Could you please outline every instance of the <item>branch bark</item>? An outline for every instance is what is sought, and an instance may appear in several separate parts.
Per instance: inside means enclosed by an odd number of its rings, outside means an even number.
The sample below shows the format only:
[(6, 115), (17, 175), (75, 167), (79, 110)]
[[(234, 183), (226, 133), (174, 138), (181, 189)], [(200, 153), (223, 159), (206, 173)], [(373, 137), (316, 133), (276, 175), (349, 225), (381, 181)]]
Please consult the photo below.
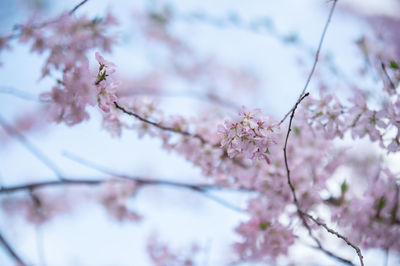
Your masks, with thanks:
[(19, 266), (25, 266), (27, 265), (16, 252), (7, 241), (0, 232), (0, 242), (3, 246), (6, 251), (8, 252), (9, 256), (13, 258), (17, 264)]

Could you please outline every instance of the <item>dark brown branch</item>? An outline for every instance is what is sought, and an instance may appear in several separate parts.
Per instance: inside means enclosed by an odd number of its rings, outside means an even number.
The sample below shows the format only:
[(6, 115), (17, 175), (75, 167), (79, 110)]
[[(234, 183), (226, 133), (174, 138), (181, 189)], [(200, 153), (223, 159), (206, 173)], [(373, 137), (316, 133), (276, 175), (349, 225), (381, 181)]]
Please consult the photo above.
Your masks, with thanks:
[(158, 123), (156, 123), (145, 118), (137, 114), (127, 110), (116, 102), (114, 102), (115, 107), (120, 110), (124, 113), (134, 117), (143, 122), (151, 125), (162, 130), (163, 130), (179, 134), (184, 136), (191, 137), (199, 139), (202, 143), (208, 143), (208, 141), (204, 139), (201, 135), (195, 134), (190, 133), (190, 132), (170, 127), (165, 126)]
[[(310, 95), (307, 93), (301, 97), (296, 103), (292, 109), (290, 118), (287, 132), (284, 144), (284, 149), (283, 147), (284, 154), (284, 158), (287, 175), (287, 178), (288, 184), (292, 192), (293, 198), (294, 198), (294, 202), (298, 210), (300, 212), (300, 210), (300, 208), (298, 200), (296, 195), (295, 192), (294, 186), (291, 180), (290, 171), (290, 169), (288, 163), (287, 154), (287, 150), (288, 140), (290, 135), (291, 129), (292, 124), (296, 109), (303, 99)], [(299, 213), (300, 215), (302, 217), (301, 213)]]
[(106, 181), (107, 180), (95, 179), (62, 179), (64, 180), (60, 180), (42, 181), (36, 182), (19, 185), (5, 187), (1, 187), (0, 190), (0, 194), (3, 193), (9, 193), (26, 190), (30, 191), (36, 189), (46, 187), (64, 186), (75, 185), (98, 185)]
[(291, 109), (284, 117), (280, 122), (281, 125), (286, 119), (290, 114), (290, 119), (286, 136), (283, 150), (284, 154), (284, 158), (287, 175), (287, 179), (294, 201), (299, 216), (307, 230), (309, 234), (314, 240), (317, 244), (319, 249), (320, 249), (325, 253), (348, 264), (354, 264), (350, 261), (342, 258), (323, 248), (319, 240), (312, 233), (312, 231), (305, 218), (306, 217), (310, 218), (314, 222), (325, 229), (330, 233), (335, 235), (339, 238), (343, 240), (350, 246), (355, 249), (358, 256), (360, 260), (360, 264), (363, 266), (363, 257), (359, 248), (350, 242), (348, 239), (337, 232), (329, 228), (326, 224), (319, 221), (307, 213), (302, 210), (298, 201), (293, 183), (292, 184), (290, 173), (290, 169), (288, 164), (287, 153), (287, 146), (296, 109), (303, 99), (310, 94), (306, 92), (316, 68), (319, 58), (319, 56), (325, 36), (336, 6), (338, 0), (334, 0), (331, 8), (326, 22), (321, 36), (315, 56), (314, 62), (311, 70), (308, 76), (304, 87), (295, 104)]
[(319, 240), (313, 236), (312, 236), (315, 241), (316, 241), (317, 245), (318, 246), (315, 246), (309, 245), (309, 247), (316, 249), (321, 251), (330, 257), (337, 259), (337, 260), (349, 265), (354, 265), (350, 260), (346, 259), (343, 258), (329, 251), (322, 247)]
[(352, 262), (337, 255), (325, 249), (317, 237), (315, 237), (312, 231), (305, 218), (305, 212), (301, 210), (299, 202), (296, 195), (294, 186), (291, 180), (290, 169), (288, 164), (287, 153), (287, 146), (292, 124), (296, 109), (303, 99), (307, 97), (309, 93), (304, 94), (296, 103), (292, 109), (292, 111), (289, 122), (288, 129), (286, 136), (283, 150), (284, 152), (284, 158), (287, 175), (287, 179), (294, 201), (298, 214), (303, 224), (311, 238), (316, 242), (317, 248), (326, 254), (338, 260), (350, 265), (354, 265)]
[(20, 133), (14, 128), (10, 125), (0, 116), (0, 124), (3, 128), (8, 134), (16, 139), (28, 150), (45, 165), (51, 170), (55, 173), (58, 178), (61, 179), (63, 178), (61, 171), (51, 159), (44, 154), (41, 150), (36, 147), (30, 142)]
[[(191, 184), (185, 183), (166, 180), (152, 179), (147, 179), (122, 175), (115, 175), (116, 177), (121, 179), (114, 179), (114, 181), (119, 182), (125, 182), (128, 180), (136, 182), (138, 186), (148, 186), (152, 185), (167, 186), (188, 189), (196, 192), (203, 195), (208, 198), (216, 202), (225, 207), (227, 207), (238, 212), (244, 212), (244, 210), (235, 206), (228, 202), (220, 198), (215, 196), (208, 193), (210, 190), (225, 189), (229, 189), (231, 188), (220, 187), (207, 184)], [(36, 189), (47, 187), (55, 187), (62, 186), (81, 185), (96, 186), (106, 182), (110, 182), (110, 179), (72, 179), (66, 179), (55, 181), (43, 181), (19, 185), (0, 188), (0, 194), (5, 193), (9, 193), (26, 190), (29, 191)], [(239, 189), (234, 191), (240, 191)]]
[[(324, 41), (326, 33), (335, 9), (338, 0), (333, 0), (333, 3), (331, 8), (326, 22), (321, 36), (315, 56), (314, 62), (311, 70), (307, 78), (306, 82), (302, 91), (298, 98), (297, 103), (301, 99), (306, 92), (316, 68), (319, 59), (319, 55), (321, 51), (322, 45)], [(283, 117), (279, 124), (282, 124), (286, 119), (293, 111), (296, 105)]]
[[(0, 193), (9, 193), (24, 190), (32, 190), (45, 187), (63, 186), (76, 185), (99, 185), (105, 182), (111, 181), (108, 179), (80, 179), (66, 178), (61, 180), (42, 181), (13, 186), (3, 187), (0, 188)], [(138, 185), (160, 185), (185, 188), (195, 190), (221, 189), (225, 187), (217, 187), (212, 185), (206, 184), (192, 184), (170, 181), (166, 180), (152, 179), (146, 179), (142, 178), (116, 174), (115, 177), (122, 178), (119, 180), (117, 179), (113, 181), (119, 181), (123, 182), (127, 180), (134, 181), (138, 183)]]
[[(35, 24), (30, 27), (33, 29), (40, 29), (48, 25), (55, 23), (59, 21), (59, 17), (55, 19), (49, 20), (41, 23)], [(21, 25), (15, 25), (14, 28), (14, 33), (13, 33), (8, 37), (11, 39), (15, 39), (19, 37), (22, 33), (22, 29)], [(83, 0), (70, 10), (68, 13), (70, 16), (74, 14), (78, 9), (86, 3), (89, 1), (87, 0)]]
[(71, 15), (82, 6), (86, 3), (88, 2), (88, 0), (84, 0), (82, 1), (78, 4), (72, 9), (70, 10), (69, 15)]
[(381, 63), (381, 67), (384, 74), (388, 80), (390, 85), (391, 89), (396, 90), (396, 85), (395, 87), (394, 83), (391, 78), (387, 71), (385, 64), (382, 61)]
[[(216, 144), (211, 143), (198, 134), (193, 134), (187, 131), (184, 131), (176, 128), (168, 127), (158, 123), (156, 123), (145, 118), (137, 114), (127, 110), (116, 102), (114, 102), (115, 107), (120, 110), (124, 113), (128, 115), (132, 116), (141, 121), (148, 124), (160, 129), (182, 135), (183, 136), (195, 138), (199, 139), (203, 144), (208, 144), (215, 148), (220, 148), (220, 146), (217, 142)], [(243, 168), (247, 168), (247, 167), (242, 161), (235, 159), (229, 158), (228, 154), (226, 149), (224, 149), (224, 152), (220, 159), (226, 160), (224, 159), (231, 160), (235, 164)]]
[(326, 223), (322, 222), (315, 218), (311, 215), (303, 211), (302, 212), (303, 216), (305, 216), (312, 220), (312, 221), (318, 225), (323, 227), (326, 231), (336, 236), (346, 242), (346, 244), (352, 247), (356, 252), (358, 256), (360, 261), (360, 265), (364, 265), (363, 261), (363, 257), (360, 248), (359, 248), (354, 244), (347, 239), (347, 238), (336, 231), (328, 227)]
[(0, 232), (0, 242), (8, 253), (16, 262), (18, 266), (25, 266), (27, 265), (16, 252), (6, 240), (2, 235)]
[(284, 154), (284, 158), (287, 175), (287, 179), (294, 201), (299, 216), (307, 230), (309, 234), (316, 242), (319, 248), (326, 253), (336, 258), (340, 258), (340, 260), (344, 262), (347, 261), (348, 264), (352, 264), (349, 260), (343, 259), (329, 251), (325, 250), (322, 246), (319, 240), (314, 236), (313, 237), (312, 231), (305, 218), (306, 217), (310, 219), (315, 223), (322, 227), (328, 232), (336, 236), (346, 242), (346, 244), (352, 247), (356, 252), (360, 260), (361, 266), (364, 266), (362, 253), (360, 249), (346, 238), (339, 233), (330, 228), (324, 223), (319, 221), (309, 214), (302, 210), (296, 195), (295, 188), (291, 180), (290, 169), (288, 164), (287, 151), (288, 140), (290, 135), (292, 125), (296, 109), (303, 99), (307, 97), (310, 93), (305, 93), (296, 103), (292, 109), (291, 113), (287, 132), (286, 136), (283, 150)]
[(163, 185), (168, 186), (179, 187), (189, 189), (199, 193), (208, 198), (224, 206), (239, 212), (244, 212), (244, 210), (216, 196), (207, 193), (211, 190), (218, 190), (222, 189), (227, 190), (231, 190), (241, 192), (253, 192), (245, 189), (235, 189), (228, 187), (211, 185), (209, 184), (191, 184), (161, 180), (143, 179), (136, 177), (129, 176), (122, 174), (116, 173), (104, 167), (88, 161), (84, 159), (66, 152), (65, 151), (64, 156), (76, 162), (106, 174), (124, 179), (135, 180), (140, 185)]

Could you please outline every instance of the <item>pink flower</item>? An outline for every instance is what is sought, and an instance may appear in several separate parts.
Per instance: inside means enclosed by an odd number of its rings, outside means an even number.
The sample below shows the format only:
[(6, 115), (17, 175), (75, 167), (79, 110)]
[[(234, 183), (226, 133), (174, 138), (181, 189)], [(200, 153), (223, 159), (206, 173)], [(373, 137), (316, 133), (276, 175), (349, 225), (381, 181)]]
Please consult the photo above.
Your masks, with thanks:
[(243, 107), (239, 113), (239, 117), (232, 120), (225, 121), (224, 125), (218, 125), (218, 133), (222, 135), (221, 146), (227, 149), (228, 156), (232, 158), (240, 155), (250, 159), (261, 159), (270, 162), (268, 155), (270, 146), (276, 143), (276, 136), (279, 129), (276, 123), (272, 123), (269, 118), (261, 114), (261, 110), (257, 109), (250, 111)]
[(115, 71), (115, 66), (112, 62), (107, 61), (96, 51), (95, 57), (99, 64), (99, 67), (95, 83), (98, 89), (97, 101), (100, 108), (106, 113), (110, 112), (110, 108), (117, 99), (116, 92), (117, 94), (117, 84), (112, 75)]

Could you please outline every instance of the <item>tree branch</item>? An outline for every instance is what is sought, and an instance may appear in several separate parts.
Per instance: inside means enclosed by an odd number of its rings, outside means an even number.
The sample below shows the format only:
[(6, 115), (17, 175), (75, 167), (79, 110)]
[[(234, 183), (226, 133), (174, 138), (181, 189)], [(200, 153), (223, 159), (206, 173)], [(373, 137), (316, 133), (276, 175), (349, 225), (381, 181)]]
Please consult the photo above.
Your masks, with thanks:
[(360, 265), (364, 265), (363, 261), (363, 257), (360, 248), (358, 247), (347, 239), (347, 238), (336, 231), (328, 227), (326, 223), (322, 222), (315, 218), (311, 215), (305, 212), (300, 210), (302, 213), (302, 215), (307, 217), (312, 220), (312, 221), (318, 225), (323, 227), (328, 232), (336, 236), (346, 242), (346, 244), (352, 247), (356, 252), (358, 256), (360, 261)]
[[(115, 107), (120, 110), (124, 113), (128, 115), (132, 116), (141, 121), (148, 124), (160, 129), (163, 130), (171, 132), (185, 136), (199, 139), (203, 144), (208, 144), (215, 148), (220, 148), (220, 145), (218, 143), (216, 144), (211, 143), (205, 139), (205, 138), (198, 134), (193, 134), (189, 132), (174, 128), (165, 126), (161, 124), (151, 121), (137, 114), (127, 110), (116, 102), (114, 102)], [(227, 159), (232, 160), (233, 163), (243, 168), (247, 168), (247, 166), (241, 161), (234, 158), (229, 158), (228, 154), (226, 149), (223, 150), (223, 155), (220, 159)]]
[[(39, 29), (51, 24), (55, 23), (59, 21), (59, 17), (55, 19), (49, 20), (41, 23), (35, 24), (32, 25), (32, 29)], [(15, 25), (13, 30), (14, 32), (15, 33), (11, 33), (9, 37), (11, 39), (15, 39), (19, 37), (22, 33), (21, 29), (21, 25)], [(74, 14), (79, 8), (89, 1), (90, 0), (83, 0), (70, 10), (68, 13), (70, 16)]]
[(396, 87), (390, 76), (387, 71), (385, 64), (381, 61), (381, 67), (384, 74), (388, 80), (389, 83), (392, 90), (396, 90)]
[[(335, 9), (338, 0), (333, 0), (333, 3), (331, 8), (326, 22), (321, 36), (315, 56), (314, 62), (311, 70), (308, 76), (305, 84), (301, 93), (298, 98), (297, 103), (303, 97), (309, 85), (316, 68), (319, 59), (319, 55), (325, 38), (326, 33)], [(283, 117), (279, 124), (280, 126), (293, 111), (296, 105)]]
[(209, 143), (208, 141), (204, 139), (201, 135), (195, 134), (190, 133), (190, 132), (170, 127), (164, 126), (162, 125), (149, 120), (137, 114), (127, 110), (116, 102), (114, 102), (115, 107), (120, 110), (124, 113), (134, 117), (143, 122), (151, 125), (162, 130), (163, 130), (179, 134), (184, 136), (191, 137), (199, 139), (202, 143)]
[(10, 256), (11, 257), (16, 261), (18, 266), (25, 266), (27, 265), (15, 251), (7, 241), (2, 235), (0, 231), (0, 242), (3, 246)]
[(298, 100), (292, 109), (291, 113), (283, 150), (284, 152), (284, 158), (287, 175), (287, 179), (294, 201), (298, 214), (307, 230), (309, 234), (316, 242), (319, 248), (326, 253), (347, 263), (352, 264), (350, 261), (341, 258), (331, 252), (324, 249), (321, 244), (319, 240), (314, 236), (313, 237), (312, 231), (305, 218), (306, 217), (310, 219), (318, 225), (323, 227), (328, 232), (332, 234), (345, 241), (347, 245), (351, 246), (356, 252), (360, 260), (361, 266), (364, 266), (362, 253), (360, 249), (346, 238), (337, 232), (330, 228), (324, 223), (319, 221), (312, 216), (301, 209), (299, 202), (296, 195), (295, 188), (291, 180), (290, 169), (288, 163), (287, 154), (287, 150), (288, 140), (290, 135), (292, 123), (294, 118), (295, 112), (300, 102), (310, 94), (306, 93)]
[(176, 187), (185, 188), (196, 192), (201, 194), (206, 197), (224, 206), (234, 210), (238, 212), (244, 212), (244, 210), (236, 206), (225, 200), (213, 195), (208, 193), (211, 190), (231, 190), (239, 192), (253, 192), (245, 189), (236, 189), (228, 187), (211, 185), (209, 184), (190, 184), (170, 181), (158, 179), (144, 179), (136, 177), (129, 176), (122, 174), (116, 173), (104, 167), (88, 161), (77, 156), (73, 155), (69, 153), (64, 153), (64, 156), (76, 162), (106, 174), (124, 179), (137, 181), (139, 185), (160, 185)]
[(84, 0), (82, 1), (78, 4), (72, 9), (70, 10), (69, 15), (71, 15), (82, 6), (86, 3), (88, 2), (88, 0)]
[(285, 141), (283, 152), (284, 152), (284, 158), (287, 175), (288, 184), (290, 188), (298, 214), (307, 230), (309, 234), (317, 243), (320, 249), (323, 249), (325, 253), (330, 251), (324, 250), (319, 240), (313, 236), (311, 229), (307, 223), (305, 217), (309, 218), (314, 222), (325, 229), (330, 233), (335, 235), (339, 238), (345, 241), (347, 245), (351, 246), (356, 252), (359, 258), (361, 266), (364, 265), (363, 261), (363, 257), (359, 248), (348, 240), (348, 239), (337, 232), (330, 228), (324, 223), (319, 221), (307, 213), (303, 211), (300, 206), (296, 195), (294, 186), (291, 181), (290, 170), (288, 163), (287, 154), (287, 146), (292, 124), (294, 118), (295, 112), (298, 106), (303, 99), (309, 95), (306, 91), (308, 87), (312, 77), (314, 73), (318, 62), (319, 56), (326, 33), (335, 9), (338, 0), (333, 0), (333, 3), (323, 30), (315, 56), (315, 59), (310, 73), (309, 74), (304, 87), (296, 103), (288, 113), (284, 117), (280, 122), (281, 125), (290, 114), (290, 119), (286, 136)]
[(16, 139), (28, 150), (45, 165), (56, 174), (56, 175), (59, 179), (63, 179), (63, 175), (61, 171), (53, 161), (48, 157), (39, 149), (36, 147), (30, 142), (20, 133), (14, 128), (10, 125), (0, 116), (0, 124), (3, 128), (8, 134)]
[[(216, 196), (212, 195), (208, 193), (210, 190), (227, 189), (229, 190), (230, 188), (223, 187), (219, 187), (207, 184), (191, 184), (166, 180), (154, 179), (147, 179), (122, 175), (114, 175), (117, 177), (122, 179), (116, 179), (112, 181), (120, 182), (135, 181), (138, 186), (148, 186), (152, 185), (167, 186), (186, 189), (194, 191), (206, 197), (223, 206), (231, 209), (238, 212), (244, 212), (244, 210)], [(70, 186), (74, 185), (78, 185), (97, 186), (110, 181), (110, 179), (80, 179), (64, 178), (63, 180), (49, 181), (43, 181), (24, 184), (12, 186), (4, 187), (0, 188), (0, 194), (5, 193), (9, 193), (26, 190), (30, 191), (41, 188), (48, 187)], [(236, 191), (245, 191), (243, 190), (239, 190), (231, 189)]]

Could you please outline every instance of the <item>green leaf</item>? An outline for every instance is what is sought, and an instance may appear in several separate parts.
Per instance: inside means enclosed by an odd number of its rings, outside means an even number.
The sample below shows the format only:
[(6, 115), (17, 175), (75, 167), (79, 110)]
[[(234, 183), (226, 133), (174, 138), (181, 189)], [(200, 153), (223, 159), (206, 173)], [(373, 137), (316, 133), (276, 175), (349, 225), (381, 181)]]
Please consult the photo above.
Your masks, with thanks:
[(376, 205), (376, 207), (379, 213), (382, 209), (383, 209), (386, 204), (386, 200), (385, 197), (382, 196), (379, 200)]
[(348, 186), (346, 182), (347, 181), (343, 181), (343, 183), (341, 185), (341, 191), (343, 195), (348, 189)]
[(392, 60), (391, 62), (390, 60), (390, 65), (389, 63), (390, 68), (398, 70), (399, 68), (400, 70), (400, 67), (396, 62)]
[(260, 225), (260, 230), (265, 231), (270, 225), (270, 223), (268, 222), (262, 222)]

